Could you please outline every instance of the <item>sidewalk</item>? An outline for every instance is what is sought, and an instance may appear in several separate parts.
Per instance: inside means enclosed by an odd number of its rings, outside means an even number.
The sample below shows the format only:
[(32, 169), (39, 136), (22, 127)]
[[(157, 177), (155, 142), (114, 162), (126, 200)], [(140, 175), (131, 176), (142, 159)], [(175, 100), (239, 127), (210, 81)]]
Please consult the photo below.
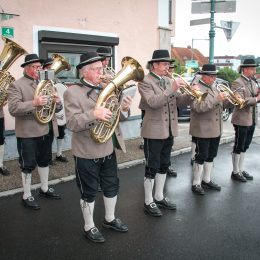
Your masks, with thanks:
[[(17, 159), (5, 161), (5, 166), (10, 170), (11, 174), (10, 176), (0, 176), (0, 197), (3, 196), (21, 192), (21, 179), (19, 165)], [(125, 140), (127, 151), (126, 155), (120, 151), (117, 151), (118, 167), (120, 169), (125, 168), (144, 163), (144, 156), (143, 151), (138, 147), (142, 139), (140, 138)], [(49, 179), (51, 184), (55, 184), (60, 182), (64, 182), (75, 178), (74, 171), (74, 162), (72, 154), (70, 149), (63, 153), (69, 158), (69, 163), (64, 163), (56, 162), (56, 165), (51, 166)], [(190, 148), (191, 138), (189, 134), (189, 122), (181, 122), (179, 125), (179, 136), (174, 139), (174, 144), (172, 156), (175, 156), (184, 153), (190, 152)], [(232, 142), (234, 138), (234, 132), (233, 127), (229, 120), (223, 124), (223, 133), (221, 139), (221, 144), (225, 143)], [(8, 136), (6, 141), (9, 154), (16, 152), (16, 141), (15, 136)], [(38, 188), (39, 179), (38, 174), (33, 173), (32, 184), (36, 184), (32, 188)], [(260, 128), (257, 126), (254, 136), (260, 136)], [(70, 134), (67, 135), (66, 146), (68, 149), (70, 140)], [(55, 157), (54, 153), (53, 157)]]

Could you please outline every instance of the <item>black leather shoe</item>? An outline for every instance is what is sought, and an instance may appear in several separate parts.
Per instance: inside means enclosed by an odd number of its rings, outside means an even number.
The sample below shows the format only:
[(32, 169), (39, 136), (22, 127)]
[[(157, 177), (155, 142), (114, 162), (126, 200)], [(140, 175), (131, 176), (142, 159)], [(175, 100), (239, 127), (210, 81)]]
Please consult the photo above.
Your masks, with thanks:
[(99, 230), (95, 227), (91, 228), (90, 230), (86, 231), (83, 229), (84, 234), (86, 238), (87, 238), (93, 242), (97, 243), (101, 243), (105, 242), (105, 240), (101, 233), (100, 234)]
[(217, 184), (211, 181), (207, 183), (208, 182), (202, 181), (202, 187), (208, 189), (220, 191), (221, 189), (221, 187)]
[(5, 166), (1, 167), (0, 168), (0, 174), (2, 174), (4, 176), (9, 176), (10, 174), (10, 173)]
[(158, 207), (155, 203), (156, 202), (153, 202), (148, 205), (144, 204), (144, 211), (150, 215), (156, 217), (161, 217), (162, 215), (162, 213)]
[(39, 192), (39, 196), (41, 197), (53, 199), (61, 199), (61, 198), (60, 194), (55, 193), (54, 189), (52, 188), (47, 188), (49, 189), (45, 192), (43, 192), (40, 188)]
[(164, 199), (160, 201), (154, 200), (154, 201), (158, 207), (163, 208), (165, 208), (171, 210), (176, 210), (176, 204), (175, 204), (171, 202), (170, 201), (166, 196), (165, 198), (162, 198)]
[(119, 218), (115, 218), (113, 221), (109, 222), (108, 222), (105, 220), (104, 219), (102, 226), (103, 224), (103, 227), (109, 228), (119, 232), (126, 232), (128, 231), (128, 227), (123, 223), (122, 222)]
[(199, 195), (204, 195), (205, 193), (204, 189), (200, 186), (202, 185), (196, 184), (198, 185), (192, 185), (192, 192)]
[(231, 177), (232, 179), (240, 182), (247, 182), (247, 180), (243, 175), (239, 173), (235, 174), (236, 173), (232, 172)]
[(177, 177), (177, 171), (175, 170), (171, 167), (169, 167), (167, 171), (167, 175), (171, 177)]
[(248, 173), (249, 172), (243, 171), (242, 172), (243, 176), (248, 180), (253, 180), (253, 176)]
[(39, 210), (40, 208), (40, 207), (35, 200), (33, 196), (31, 196), (26, 199), (22, 199), (23, 205), (27, 208), (29, 208), (35, 210)]
[(56, 156), (56, 161), (67, 163), (68, 161), (67, 157), (64, 155), (59, 155), (61, 156)]

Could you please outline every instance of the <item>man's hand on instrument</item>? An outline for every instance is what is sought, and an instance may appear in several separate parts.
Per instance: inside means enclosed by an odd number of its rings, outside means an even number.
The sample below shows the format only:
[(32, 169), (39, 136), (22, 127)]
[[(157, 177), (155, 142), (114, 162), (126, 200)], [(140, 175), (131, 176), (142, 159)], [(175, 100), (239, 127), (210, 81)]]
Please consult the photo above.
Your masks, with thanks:
[(124, 96), (121, 103), (121, 109), (123, 112), (127, 112), (130, 108), (132, 102), (132, 98), (129, 96)]
[(95, 108), (94, 113), (94, 117), (95, 115), (96, 119), (105, 121), (109, 121), (110, 120), (112, 116), (112, 112), (108, 109), (104, 107), (100, 106), (102, 107), (99, 107)]
[(46, 105), (48, 101), (48, 96), (46, 95), (42, 96), (40, 96), (36, 97), (33, 101), (33, 106), (36, 107)]
[(53, 97), (55, 101), (55, 103), (61, 103), (61, 100), (57, 94), (58, 93), (55, 93), (54, 92)]
[(219, 101), (224, 101), (227, 97), (226, 93), (222, 92), (220, 92), (217, 97)]

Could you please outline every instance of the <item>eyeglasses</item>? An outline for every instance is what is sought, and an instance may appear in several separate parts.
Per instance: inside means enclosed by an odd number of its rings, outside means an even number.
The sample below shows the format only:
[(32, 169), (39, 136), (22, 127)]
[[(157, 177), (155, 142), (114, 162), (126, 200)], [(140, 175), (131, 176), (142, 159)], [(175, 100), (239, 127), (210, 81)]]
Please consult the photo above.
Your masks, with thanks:
[(98, 71), (102, 71), (103, 69), (103, 67), (99, 67), (93, 68), (91, 67), (90, 69), (96, 72)]
[(41, 69), (42, 67), (42, 65), (31, 65), (29, 66), (35, 70)]

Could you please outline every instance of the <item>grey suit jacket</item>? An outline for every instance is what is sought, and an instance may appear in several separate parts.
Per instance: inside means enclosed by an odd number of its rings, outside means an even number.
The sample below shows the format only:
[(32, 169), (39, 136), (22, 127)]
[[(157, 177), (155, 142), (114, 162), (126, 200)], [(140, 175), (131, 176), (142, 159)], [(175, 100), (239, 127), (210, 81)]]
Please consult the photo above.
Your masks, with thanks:
[(178, 136), (178, 123), (177, 106), (183, 106), (188, 105), (191, 101), (191, 97), (187, 95), (183, 95), (177, 92), (174, 92), (172, 87), (173, 81), (167, 77), (163, 77), (165, 81), (165, 89), (160, 85), (160, 81), (156, 78), (150, 74), (145, 76), (143, 81), (138, 84), (138, 89), (140, 93), (141, 97), (139, 108), (145, 110), (145, 115), (142, 123), (141, 134), (142, 137), (152, 139), (165, 139), (169, 137), (170, 134), (169, 129), (170, 127), (172, 136)]
[(214, 85), (208, 87), (204, 86), (200, 80), (197, 84), (199, 85), (200, 91), (204, 93), (208, 93), (208, 94), (204, 101), (200, 102), (200, 103), (195, 99), (191, 105), (190, 131), (189, 131), (191, 136), (202, 138), (213, 138), (218, 137), (222, 134), (223, 128), (222, 116), (221, 113), (224, 107), (228, 107), (232, 105), (227, 101), (223, 102), (219, 101), (217, 97), (219, 93)]
[[(15, 117), (15, 131), (16, 137), (25, 138), (39, 137), (48, 134), (49, 130), (49, 124), (43, 124), (38, 122), (35, 117), (35, 108), (33, 104), (34, 95), (37, 84), (33, 80), (23, 77), (16, 81), (11, 84), (8, 90), (8, 106), (10, 114)], [(52, 119), (52, 123), (53, 129), (55, 136), (58, 136), (58, 129), (55, 115)]]
[[(114, 149), (112, 141), (112, 137), (105, 143), (98, 143), (93, 140), (90, 135), (90, 130), (96, 125), (100, 122), (94, 118), (94, 110), (98, 96), (95, 90), (91, 91), (90, 95), (87, 95), (89, 88), (81, 85), (73, 85), (68, 88), (64, 94), (64, 98), (66, 118), (67, 122), (66, 124), (68, 129), (72, 130), (72, 151), (75, 156), (82, 158), (90, 159), (94, 159), (104, 157), (110, 155)], [(125, 146), (123, 138), (123, 135), (118, 125), (115, 131), (115, 135), (119, 144), (120, 148), (125, 152)]]
[(232, 89), (233, 91), (237, 90), (237, 91), (244, 100), (246, 100), (247, 104), (243, 109), (239, 109), (238, 107), (235, 107), (232, 116), (231, 122), (236, 125), (245, 126), (251, 126), (253, 123), (253, 115), (255, 118), (255, 122), (257, 125), (258, 121), (258, 112), (256, 98), (258, 90), (257, 85), (253, 80), (252, 83), (252, 87), (249, 80), (244, 77), (241, 76), (236, 80), (232, 83)]

